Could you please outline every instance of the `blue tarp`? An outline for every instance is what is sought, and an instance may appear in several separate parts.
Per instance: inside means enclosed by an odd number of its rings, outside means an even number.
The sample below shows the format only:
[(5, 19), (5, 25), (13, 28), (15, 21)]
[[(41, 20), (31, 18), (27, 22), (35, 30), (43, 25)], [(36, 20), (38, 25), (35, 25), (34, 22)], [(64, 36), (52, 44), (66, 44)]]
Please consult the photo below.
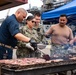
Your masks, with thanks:
[(61, 14), (72, 15), (72, 14), (76, 14), (76, 0), (73, 0), (73, 1), (69, 3), (58, 8), (47, 12), (42, 13), (41, 17), (42, 17), (43, 20), (48, 19), (59, 17)]

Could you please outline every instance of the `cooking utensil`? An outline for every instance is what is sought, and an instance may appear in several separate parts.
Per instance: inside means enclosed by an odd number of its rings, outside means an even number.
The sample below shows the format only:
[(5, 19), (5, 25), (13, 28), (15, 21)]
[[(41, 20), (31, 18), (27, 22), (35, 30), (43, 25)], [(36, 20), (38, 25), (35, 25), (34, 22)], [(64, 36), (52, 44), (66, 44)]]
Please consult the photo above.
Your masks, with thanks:
[(42, 57), (42, 58), (46, 60), (50, 60), (50, 56), (42, 51), (40, 50), (42, 49), (37, 48), (37, 50), (41, 52), (43, 54)]
[(41, 44), (37, 44), (37, 48), (42, 49), (44, 49), (46, 46), (47, 45)]

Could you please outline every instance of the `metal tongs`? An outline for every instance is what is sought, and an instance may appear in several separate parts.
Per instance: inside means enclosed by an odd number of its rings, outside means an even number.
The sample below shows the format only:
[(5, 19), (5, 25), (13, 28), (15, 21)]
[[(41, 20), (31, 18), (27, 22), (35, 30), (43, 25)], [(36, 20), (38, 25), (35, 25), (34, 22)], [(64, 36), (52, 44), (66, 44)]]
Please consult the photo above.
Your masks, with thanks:
[(46, 60), (50, 60), (50, 56), (42, 51), (40, 51), (46, 47), (46, 45), (42, 44), (38, 44), (37, 46), (37, 50), (43, 54), (42, 57), (42, 58)]

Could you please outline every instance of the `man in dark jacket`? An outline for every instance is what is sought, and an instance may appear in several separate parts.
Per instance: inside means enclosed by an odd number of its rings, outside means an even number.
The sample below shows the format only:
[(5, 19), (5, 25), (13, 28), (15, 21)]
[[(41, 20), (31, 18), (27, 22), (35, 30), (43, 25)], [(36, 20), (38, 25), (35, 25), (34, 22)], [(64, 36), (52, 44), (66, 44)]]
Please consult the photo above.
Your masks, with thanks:
[(29, 42), (30, 40), (31, 39), (25, 36), (21, 33), (20, 34), (19, 27), (19, 22), (21, 22), (25, 19), (27, 15), (27, 11), (25, 9), (21, 8), (20, 8), (15, 12), (16, 13), (6, 18), (3, 22), (0, 28), (0, 59), (6, 59), (4, 58), (9, 59), (13, 58), (12, 57), (13, 50), (12, 52), (13, 48), (15, 48), (15, 47), (17, 44), (17, 40), (19, 40), (25, 42)]

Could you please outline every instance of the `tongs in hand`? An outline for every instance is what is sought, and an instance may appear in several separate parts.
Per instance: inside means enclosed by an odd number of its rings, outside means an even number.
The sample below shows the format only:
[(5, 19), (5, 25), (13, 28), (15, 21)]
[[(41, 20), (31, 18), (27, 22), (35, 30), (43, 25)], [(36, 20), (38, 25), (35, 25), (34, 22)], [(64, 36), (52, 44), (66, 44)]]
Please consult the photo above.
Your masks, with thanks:
[(42, 51), (40, 50), (42, 49), (37, 48), (37, 50), (41, 52), (43, 54), (42, 57), (42, 58), (46, 60), (50, 60), (50, 56)]

